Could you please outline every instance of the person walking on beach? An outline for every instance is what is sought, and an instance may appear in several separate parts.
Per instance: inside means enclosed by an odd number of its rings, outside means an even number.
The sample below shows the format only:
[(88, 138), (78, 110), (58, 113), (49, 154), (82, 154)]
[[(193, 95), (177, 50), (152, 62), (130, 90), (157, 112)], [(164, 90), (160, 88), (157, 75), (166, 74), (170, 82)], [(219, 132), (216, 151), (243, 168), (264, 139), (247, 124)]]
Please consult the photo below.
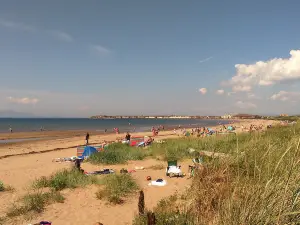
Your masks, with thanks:
[(86, 135), (86, 145), (90, 144), (89, 143), (89, 138), (90, 136), (88, 132)]
[(9, 132), (12, 133), (13, 131), (10, 125), (9, 130)]

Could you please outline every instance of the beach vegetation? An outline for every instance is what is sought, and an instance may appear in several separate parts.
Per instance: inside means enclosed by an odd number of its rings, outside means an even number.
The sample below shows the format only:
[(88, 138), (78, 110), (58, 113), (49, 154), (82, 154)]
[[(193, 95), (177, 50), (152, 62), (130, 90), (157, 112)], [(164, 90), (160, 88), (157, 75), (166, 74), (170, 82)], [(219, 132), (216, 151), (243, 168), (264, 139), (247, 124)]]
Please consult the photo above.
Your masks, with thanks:
[(0, 191), (5, 191), (5, 187), (3, 182), (1, 180), (0, 182)]
[(194, 224), (192, 219), (188, 217), (188, 214), (179, 210), (178, 205), (178, 201), (180, 200), (180, 196), (177, 193), (170, 196), (159, 201), (159, 202), (153, 211), (149, 210), (145, 210), (147, 211), (143, 214), (140, 214), (135, 217), (132, 223), (134, 225), (148, 225), (148, 215), (154, 213), (156, 222), (155, 224), (158, 225), (172, 225), (174, 224), (179, 225)]
[(105, 199), (109, 202), (113, 204), (120, 204), (124, 202), (124, 197), (125, 197), (131, 194), (136, 193), (139, 187), (135, 180), (134, 180), (130, 174), (112, 174), (103, 178), (102, 181), (103, 187), (100, 187), (100, 188), (96, 194), (97, 199)]
[(9, 191), (13, 191), (14, 189), (12, 186), (6, 185), (0, 180), (0, 192)]
[(42, 193), (43, 192), (30, 193), (24, 196), (16, 203), (11, 207), (8, 210), (6, 215), (10, 218), (19, 216), (24, 215), (22, 216), (34, 215), (34, 214), (43, 212), (46, 206), (53, 203), (62, 203), (64, 202), (64, 198), (59, 192), (53, 191), (48, 192)]
[(128, 162), (130, 160), (142, 160), (149, 156), (149, 151), (146, 149), (139, 148), (128, 146), (130, 145), (119, 143), (112, 143), (114, 144), (109, 144), (105, 150), (96, 153), (91, 155), (88, 160), (90, 163), (95, 164), (124, 164)]
[[(300, 125), (275, 127), (259, 133), (239, 134), (235, 136), (227, 136), (202, 139), (198, 141), (192, 140), (189, 145), (185, 140), (170, 141), (174, 147), (178, 141), (180, 149), (193, 148), (197, 150), (220, 152), (229, 154), (231, 157), (223, 159), (221, 164), (219, 160), (214, 159), (205, 161), (204, 168), (196, 170), (195, 176), (193, 178), (191, 187), (187, 189), (184, 195), (184, 202), (179, 199), (171, 201), (167, 200), (164, 204), (168, 205), (168, 207), (161, 207), (161, 202), (153, 211), (156, 217), (156, 224), (252, 224), (297, 224), (300, 219), (300, 187), (299, 183), (300, 165)], [(146, 216), (137, 215), (134, 221), (135, 225), (147, 224)]]
[(294, 115), (292, 116), (277, 116), (271, 117), (268, 119), (283, 121), (287, 121), (291, 122), (300, 120), (300, 115)]
[(49, 177), (42, 177), (38, 179), (33, 182), (33, 188), (37, 189), (42, 188), (50, 188), (56, 191), (63, 190), (63, 189), (72, 188), (83, 187), (88, 185), (100, 183), (97, 177), (95, 176), (88, 176), (81, 172), (75, 169), (64, 169), (55, 173)]
[(7, 219), (7, 218), (3, 216), (1, 217), (0, 218), (0, 225), (4, 225), (6, 223)]
[(165, 169), (166, 166), (162, 164), (155, 164), (157, 165), (153, 165), (147, 168), (148, 169), (157, 170), (161, 170)]

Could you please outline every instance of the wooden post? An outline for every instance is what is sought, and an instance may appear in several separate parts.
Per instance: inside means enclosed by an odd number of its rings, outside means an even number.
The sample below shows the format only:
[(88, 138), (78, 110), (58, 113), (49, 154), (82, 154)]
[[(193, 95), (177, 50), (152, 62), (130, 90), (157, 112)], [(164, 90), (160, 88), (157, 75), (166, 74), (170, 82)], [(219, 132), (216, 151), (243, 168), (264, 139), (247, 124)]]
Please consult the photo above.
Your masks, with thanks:
[(139, 215), (144, 215), (145, 211), (145, 205), (144, 196), (144, 192), (141, 190), (140, 192), (138, 204)]
[(156, 224), (156, 220), (155, 215), (153, 212), (148, 212), (147, 214), (147, 218), (148, 220), (147, 225), (155, 225)]

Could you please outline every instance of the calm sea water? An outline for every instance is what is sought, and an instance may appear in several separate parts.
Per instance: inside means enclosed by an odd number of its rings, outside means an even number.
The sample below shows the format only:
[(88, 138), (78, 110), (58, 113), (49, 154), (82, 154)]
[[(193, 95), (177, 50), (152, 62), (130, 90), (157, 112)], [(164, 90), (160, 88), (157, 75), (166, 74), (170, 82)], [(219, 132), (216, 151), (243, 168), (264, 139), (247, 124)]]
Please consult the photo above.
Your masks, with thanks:
[(152, 126), (157, 126), (162, 125), (166, 128), (172, 128), (181, 125), (182, 127), (187, 126), (205, 126), (207, 127), (216, 125), (220, 123), (226, 123), (229, 121), (221, 120), (185, 119), (101, 119), (97, 120), (87, 119), (52, 119), (36, 118), (16, 119), (0, 118), (0, 133), (9, 132), (10, 126), (13, 130), (13, 132), (17, 132), (40, 131), (41, 127), (48, 131), (67, 130), (79, 130), (102, 131), (106, 130), (110, 131), (117, 126), (120, 130), (120, 132), (133, 130), (134, 127), (136, 131), (150, 131)]

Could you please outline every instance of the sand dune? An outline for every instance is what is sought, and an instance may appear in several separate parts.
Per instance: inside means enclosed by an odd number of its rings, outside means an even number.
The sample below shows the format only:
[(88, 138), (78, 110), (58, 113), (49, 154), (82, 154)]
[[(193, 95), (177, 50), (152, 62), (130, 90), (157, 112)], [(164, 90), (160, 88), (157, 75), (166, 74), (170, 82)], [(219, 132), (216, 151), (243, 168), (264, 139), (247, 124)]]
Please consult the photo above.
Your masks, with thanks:
[[(0, 218), (5, 212), (12, 203), (27, 192), (27, 189), (33, 180), (42, 176), (48, 176), (61, 169), (70, 167), (71, 163), (56, 163), (52, 162), (52, 158), (72, 156), (76, 154), (76, 146), (84, 144), (84, 136), (79, 137), (75, 137), (52, 140), (37, 141), (0, 146), (0, 156), (11, 155), (15, 155), (8, 158), (4, 158), (0, 159), (0, 179), (6, 184), (11, 185), (16, 189), (13, 193), (8, 192), (0, 193)], [(82, 224), (86, 225), (93, 224), (97, 221), (101, 221), (104, 225), (115, 225), (130, 224), (137, 210), (137, 196), (130, 197), (123, 205), (113, 206), (95, 198), (96, 187), (92, 186), (84, 189), (67, 190), (63, 191), (66, 201), (62, 204), (59, 203), (51, 205), (33, 221), (24, 221), (23, 219), (6, 224), (27, 224), (30, 222), (37, 222), (41, 220), (48, 220), (52, 221), (54, 225)], [(165, 178), (164, 170), (152, 170), (148, 169), (143, 171), (138, 171), (132, 175), (145, 192), (145, 200), (147, 208), (152, 208), (157, 204), (159, 200), (170, 195), (175, 192), (184, 190), (190, 184), (191, 180), (184, 178), (167, 178), (168, 185), (164, 187), (149, 187), (145, 178), (150, 175), (153, 178)], [(130, 162), (126, 165), (113, 165), (112, 168), (118, 171), (122, 168), (132, 169), (136, 166), (142, 166), (147, 167), (157, 164), (165, 163), (152, 159), (148, 159), (143, 161), (136, 161)], [(116, 136), (115, 134), (101, 135), (95, 135), (91, 134), (91, 143), (100, 143), (104, 140), (109, 141), (113, 141), (118, 137), (123, 135)], [(238, 127), (242, 126), (249, 127), (250, 123), (258, 125), (260, 124), (267, 125), (275, 121), (247, 120), (240, 123)], [(163, 139), (173, 137), (178, 137), (171, 131), (161, 132), (157, 139)], [(88, 171), (105, 168), (103, 166), (97, 166), (85, 163), (81, 166)], [(37, 154), (31, 154), (20, 156), (16, 154), (29, 153), (32, 151), (40, 152), (53, 150), (54, 151)], [(184, 172), (186, 172), (190, 161), (182, 162)], [(138, 133), (134, 135), (151, 135), (151, 133)], [(240, 132), (241, 128), (236, 130)]]

